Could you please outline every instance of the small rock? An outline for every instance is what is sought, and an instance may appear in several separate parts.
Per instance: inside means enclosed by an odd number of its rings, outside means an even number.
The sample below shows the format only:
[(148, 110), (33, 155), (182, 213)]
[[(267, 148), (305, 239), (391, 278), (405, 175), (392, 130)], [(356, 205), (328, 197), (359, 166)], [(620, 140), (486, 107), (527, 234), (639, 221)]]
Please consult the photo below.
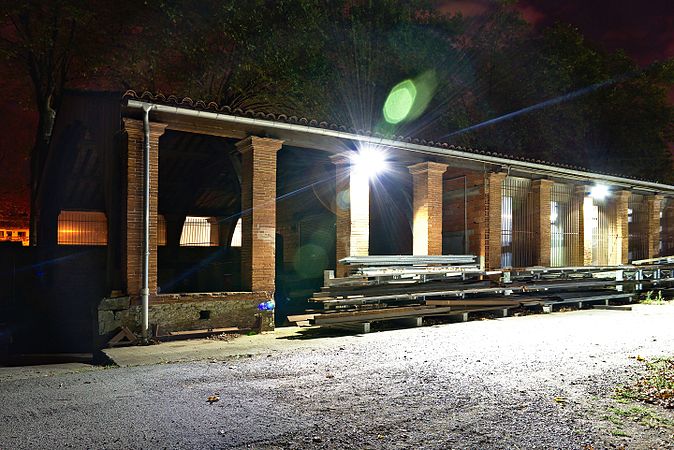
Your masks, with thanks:
[(319, 436), (313, 436), (312, 441), (318, 443), (322, 442), (322, 438)]

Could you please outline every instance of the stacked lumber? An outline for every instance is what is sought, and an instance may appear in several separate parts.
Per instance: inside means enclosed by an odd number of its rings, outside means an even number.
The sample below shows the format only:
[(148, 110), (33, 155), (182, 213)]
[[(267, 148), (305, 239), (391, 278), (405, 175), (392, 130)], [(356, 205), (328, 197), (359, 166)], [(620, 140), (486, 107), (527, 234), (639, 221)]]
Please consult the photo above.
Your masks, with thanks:
[(505, 271), (486, 271), (479, 268), (474, 255), (418, 256), (365, 256), (344, 258), (339, 263), (349, 266), (348, 276), (336, 279), (331, 271), (327, 271), (323, 287), (309, 299), (318, 307), (304, 315), (288, 318), (302, 325), (315, 325), (328, 326), (440, 315), (453, 315), (481, 311), (502, 310), (505, 316), (510, 308), (536, 305), (547, 306), (566, 303), (607, 302), (612, 299), (631, 299), (633, 294), (622, 291), (622, 286), (633, 282), (622, 277), (635, 266), (593, 267), (566, 267), (560, 268), (534, 267)]
[[(455, 314), (466, 311), (513, 308), (521, 306), (521, 299), (495, 298), (487, 296), (509, 294), (509, 288), (499, 285), (500, 271), (485, 271), (479, 268), (474, 255), (413, 256), (408, 255), (374, 256), (351, 257), (340, 260), (341, 264), (349, 266), (348, 276), (336, 279), (330, 271), (326, 274), (324, 286), (309, 299), (318, 306), (318, 311), (309, 311), (307, 315), (288, 317), (301, 325), (328, 325), (423, 317), (450, 313)], [(443, 298), (457, 299), (457, 303), (432, 303)], [(480, 298), (480, 300), (472, 303), (465, 299)]]
[(648, 259), (636, 260), (631, 263), (636, 266), (651, 265), (669, 265), (674, 264), (674, 256), (664, 256), (662, 257), (652, 258)]

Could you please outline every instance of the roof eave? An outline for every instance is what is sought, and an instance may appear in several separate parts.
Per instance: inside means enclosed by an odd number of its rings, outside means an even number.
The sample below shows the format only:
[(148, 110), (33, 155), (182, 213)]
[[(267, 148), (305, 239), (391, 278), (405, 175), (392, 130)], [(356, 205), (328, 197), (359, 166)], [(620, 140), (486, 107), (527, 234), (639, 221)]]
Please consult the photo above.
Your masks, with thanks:
[(376, 136), (361, 135), (343, 131), (316, 127), (301, 124), (281, 122), (251, 117), (243, 117), (215, 112), (197, 110), (133, 99), (128, 99), (126, 105), (128, 109), (135, 110), (150, 106), (151, 111), (193, 118), (198, 117), (227, 123), (253, 127), (299, 132), (317, 136), (322, 136), (394, 148), (406, 151), (431, 155), (447, 157), (460, 160), (482, 163), (486, 165), (497, 166), (526, 173), (550, 176), (579, 181), (599, 182), (629, 188), (634, 188), (646, 191), (658, 193), (674, 194), (674, 186), (650, 181), (622, 177), (528, 161), (522, 161), (503, 157), (463, 151), (456, 149), (432, 146), (395, 140)]

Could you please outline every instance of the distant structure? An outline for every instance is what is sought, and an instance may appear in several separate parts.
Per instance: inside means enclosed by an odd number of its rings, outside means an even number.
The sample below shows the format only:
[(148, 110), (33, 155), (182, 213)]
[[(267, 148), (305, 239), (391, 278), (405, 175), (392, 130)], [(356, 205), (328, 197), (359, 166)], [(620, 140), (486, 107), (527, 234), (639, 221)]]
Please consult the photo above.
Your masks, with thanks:
[(23, 246), (28, 246), (29, 242), (29, 231), (28, 227), (4, 226), (0, 225), (0, 242), (21, 242)]

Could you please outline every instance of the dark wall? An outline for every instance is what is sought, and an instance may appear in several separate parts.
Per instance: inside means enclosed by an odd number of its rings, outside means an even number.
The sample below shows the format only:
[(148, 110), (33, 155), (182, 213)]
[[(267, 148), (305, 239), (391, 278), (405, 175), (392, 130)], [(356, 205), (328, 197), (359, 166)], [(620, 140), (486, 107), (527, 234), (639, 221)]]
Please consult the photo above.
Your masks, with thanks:
[(162, 247), (158, 248), (159, 271), (158, 278), (160, 293), (216, 292), (232, 292), (241, 290), (240, 261), (240, 248), (214, 247)]
[(370, 215), (369, 254), (374, 255), (403, 255), (412, 253), (412, 176), (406, 166), (391, 166), (388, 171), (380, 174), (370, 182)]
[[(14, 344), (13, 351), (21, 353), (36, 352), (40, 353), (57, 352), (91, 352), (95, 317), (94, 310), (102, 298), (108, 294), (105, 287), (107, 247), (58, 246), (49, 252), (41, 252), (36, 247), (21, 251), (14, 257), (13, 264), (15, 276), (14, 294), (10, 299), (10, 318)], [(2, 251), (2, 263), (5, 267), (8, 259), (7, 252)]]
[(284, 146), (278, 154), (277, 169), (277, 214), (276, 321), (279, 326), (285, 322), (287, 314), (304, 311), (307, 305), (307, 299), (323, 285), (323, 270), (335, 269), (335, 218), (334, 209), (335, 187), (335, 168), (326, 152), (302, 148)]

